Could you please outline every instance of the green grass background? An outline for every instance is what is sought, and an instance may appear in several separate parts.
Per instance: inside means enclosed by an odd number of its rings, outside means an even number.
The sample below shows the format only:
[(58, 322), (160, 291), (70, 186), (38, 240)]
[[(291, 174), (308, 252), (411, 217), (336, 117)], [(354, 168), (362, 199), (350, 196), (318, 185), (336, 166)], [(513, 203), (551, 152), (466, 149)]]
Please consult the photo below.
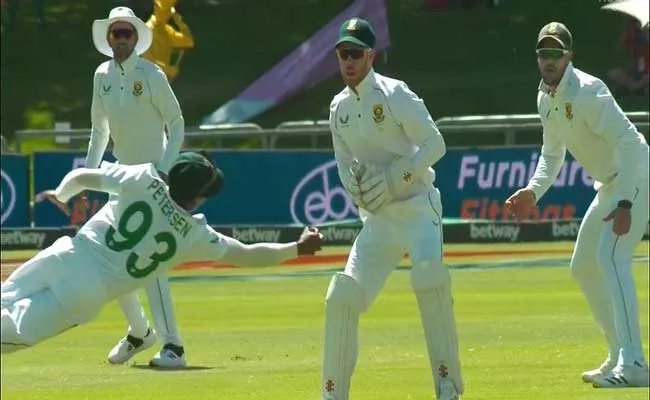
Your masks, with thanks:
[[(158, 346), (136, 356), (133, 364), (109, 367), (105, 360), (106, 353), (125, 332), (124, 320), (116, 304), (109, 304), (97, 320), (30, 349), (2, 358), (2, 398), (21, 400), (213, 399), (248, 400), (277, 399), (298, 400), (319, 398), (320, 365), (325, 293), (329, 279), (328, 275), (283, 279), (239, 281), (235, 280), (178, 282), (172, 284), (178, 322), (185, 342), (190, 370), (159, 372), (145, 367)], [(480, 270), (452, 269), (454, 297), (467, 400), (515, 400), (569, 399), (573, 400), (648, 399), (648, 389), (599, 390), (581, 382), (580, 373), (599, 364), (605, 355), (606, 348), (579, 290), (564, 267), (529, 267)], [(410, 289), (408, 271), (398, 270), (390, 278), (376, 302), (362, 318), (360, 331), (361, 345), (359, 361), (352, 385), (352, 398), (356, 400), (433, 399), (432, 383), (414, 296)], [(639, 262), (633, 267), (638, 288), (644, 349), (648, 355), (648, 262)], [(217, 277), (235, 273), (282, 274), (311, 270), (300, 267), (274, 267), (245, 271), (203, 271), (198, 273)], [(553, 256), (560, 260), (570, 256), (571, 244), (517, 245), (540, 250), (539, 254), (499, 258), (526, 261), (542, 257), (545, 249), (565, 249), (566, 253)], [(447, 250), (495, 250), (512, 249), (514, 245), (476, 246), (447, 246)], [(452, 266), (467, 262), (484, 263), (500, 257), (450, 258), (446, 261)], [(637, 255), (648, 255), (648, 243), (639, 246)]]

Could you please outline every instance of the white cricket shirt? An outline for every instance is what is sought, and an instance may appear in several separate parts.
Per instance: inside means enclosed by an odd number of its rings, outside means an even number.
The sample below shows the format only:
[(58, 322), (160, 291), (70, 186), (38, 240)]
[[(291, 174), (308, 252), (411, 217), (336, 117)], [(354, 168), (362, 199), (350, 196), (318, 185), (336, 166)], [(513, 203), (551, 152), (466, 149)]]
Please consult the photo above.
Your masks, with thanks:
[(404, 200), (432, 190), (436, 174), (431, 166), (443, 156), (446, 150), (443, 139), (424, 103), (404, 82), (383, 76), (371, 70), (354, 90), (347, 87), (334, 97), (331, 103), (329, 120), (335, 156), (342, 181), (356, 158), (361, 164), (376, 166), (379, 171), (384, 171), (397, 157), (412, 157), (428, 142), (426, 161), (416, 172), (416, 182), (395, 200)]
[[(179, 103), (171, 88), (163, 71), (156, 65), (140, 57), (134, 52), (121, 66), (114, 60), (105, 61), (97, 69), (94, 76), (93, 95), (91, 109), (92, 132), (86, 162), (87, 168), (96, 168), (100, 163), (110, 135), (114, 143), (113, 154), (120, 163), (130, 165), (153, 162), (160, 171), (167, 172), (181, 147), (184, 135), (184, 121)], [(168, 141), (164, 129), (166, 125), (169, 135)]]
[(606, 85), (599, 79), (569, 65), (554, 94), (551, 93), (547, 85), (541, 82), (537, 99), (538, 109), (543, 127), (543, 144), (538, 165), (528, 185), (532, 189), (539, 200), (556, 179), (568, 150), (574, 157), (594, 179), (596, 189), (605, 184), (613, 184), (620, 199), (633, 201), (639, 177), (646, 180), (648, 176), (649, 148), (645, 139), (630, 121), (614, 99)]
[(218, 233), (211, 228), (202, 214), (192, 215), (177, 205), (170, 197), (167, 185), (162, 181), (152, 163), (131, 166), (119, 164), (103, 163), (99, 170), (82, 168), (69, 172), (56, 190), (57, 199), (65, 202), (83, 190), (97, 190), (117, 195), (117, 199), (111, 200), (83, 225), (73, 240), (73, 245), (90, 249), (96, 258), (87, 260), (88, 268), (94, 269), (106, 288), (106, 301), (145, 286), (155, 278), (186, 262), (208, 262), (220, 259), (227, 263), (244, 266), (274, 265), (297, 256), (298, 247), (296, 242), (283, 244), (273, 243), (263, 243), (245, 245), (234, 239)]

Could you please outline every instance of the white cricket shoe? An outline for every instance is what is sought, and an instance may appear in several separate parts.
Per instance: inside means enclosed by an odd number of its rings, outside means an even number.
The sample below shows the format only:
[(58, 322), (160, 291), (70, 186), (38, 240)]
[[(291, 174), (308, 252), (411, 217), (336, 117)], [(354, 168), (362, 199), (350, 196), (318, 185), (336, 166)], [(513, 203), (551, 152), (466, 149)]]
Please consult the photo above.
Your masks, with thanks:
[(154, 368), (171, 369), (180, 369), (186, 367), (186, 361), (184, 355), (184, 348), (170, 343), (164, 345), (162, 349), (150, 360), (149, 366)]
[(440, 383), (438, 397), (437, 395), (438, 400), (459, 400), (461, 399), (455, 386), (451, 380), (447, 379), (441, 379)]
[(632, 366), (617, 366), (608, 374), (602, 376), (595, 380), (592, 387), (599, 388), (617, 388), (640, 387), (650, 387), (650, 376), (648, 366), (647, 364), (636, 361)]
[(597, 379), (605, 375), (609, 375), (616, 365), (616, 360), (611, 360), (613, 359), (608, 358), (596, 369), (591, 370), (583, 372), (582, 377), (583, 382), (588, 383), (593, 383)]
[(117, 343), (110, 352), (108, 356), (108, 361), (112, 364), (120, 364), (124, 363), (130, 359), (136, 354), (150, 348), (156, 342), (157, 338), (155, 332), (149, 329), (143, 338), (138, 338), (131, 335), (128, 335)]

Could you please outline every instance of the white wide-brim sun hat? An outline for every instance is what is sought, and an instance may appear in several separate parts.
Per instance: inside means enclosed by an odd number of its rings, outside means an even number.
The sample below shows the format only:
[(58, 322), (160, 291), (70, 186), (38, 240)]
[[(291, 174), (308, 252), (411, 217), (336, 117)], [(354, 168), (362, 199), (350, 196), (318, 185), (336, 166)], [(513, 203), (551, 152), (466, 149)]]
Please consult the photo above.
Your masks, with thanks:
[(126, 22), (134, 26), (137, 33), (137, 42), (134, 50), (139, 56), (148, 50), (152, 42), (152, 33), (149, 27), (141, 19), (137, 17), (131, 9), (127, 7), (116, 7), (111, 10), (107, 19), (96, 20), (93, 22), (92, 31), (93, 41), (98, 51), (106, 56), (113, 57), (113, 51), (108, 42), (107, 37), (109, 27), (114, 23), (120, 21)]

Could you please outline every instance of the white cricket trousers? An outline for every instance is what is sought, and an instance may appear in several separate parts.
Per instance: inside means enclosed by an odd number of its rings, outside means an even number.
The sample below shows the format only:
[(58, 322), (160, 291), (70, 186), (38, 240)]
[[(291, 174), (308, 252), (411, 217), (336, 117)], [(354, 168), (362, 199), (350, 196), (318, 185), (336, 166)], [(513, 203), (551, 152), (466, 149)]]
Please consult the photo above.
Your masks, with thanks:
[(372, 304), (384, 285), (389, 275), (399, 264), (403, 256), (408, 253), (414, 266), (421, 261), (432, 260), (442, 260), (443, 250), (442, 221), (442, 207), (438, 188), (428, 193), (422, 194), (408, 200), (391, 204), (377, 214), (365, 217), (363, 226), (351, 250), (344, 272), (353, 277), (363, 290), (365, 297), (365, 309)]
[(92, 264), (97, 262), (91, 250), (66, 236), (59, 239), (49, 247), (15, 270), (1, 286), (1, 332), (3, 353), (18, 350), (41, 342), (77, 325), (88, 322), (97, 316), (106, 302), (106, 291), (100, 275)]
[(635, 361), (644, 362), (644, 358), (639, 323), (639, 314), (637, 294), (632, 272), (633, 253), (641, 240), (648, 223), (648, 177), (639, 177), (637, 183), (631, 211), (631, 226), (629, 232), (622, 236), (618, 236), (612, 231), (613, 221), (603, 221), (617, 206), (620, 197), (616, 189), (616, 180), (601, 187), (587, 211), (580, 227), (571, 263), (571, 274), (581, 287), (596, 320), (607, 340), (609, 347), (609, 358), (621, 365), (632, 365)]

